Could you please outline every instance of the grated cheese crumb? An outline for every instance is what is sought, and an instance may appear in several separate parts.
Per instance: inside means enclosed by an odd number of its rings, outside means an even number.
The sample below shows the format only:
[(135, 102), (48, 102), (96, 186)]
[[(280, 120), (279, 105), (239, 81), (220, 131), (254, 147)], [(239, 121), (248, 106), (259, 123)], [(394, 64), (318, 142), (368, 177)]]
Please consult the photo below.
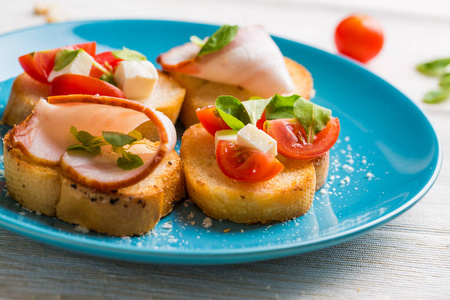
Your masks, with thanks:
[(212, 227), (213, 224), (211, 218), (207, 217), (203, 220), (202, 225), (204, 228), (208, 228)]

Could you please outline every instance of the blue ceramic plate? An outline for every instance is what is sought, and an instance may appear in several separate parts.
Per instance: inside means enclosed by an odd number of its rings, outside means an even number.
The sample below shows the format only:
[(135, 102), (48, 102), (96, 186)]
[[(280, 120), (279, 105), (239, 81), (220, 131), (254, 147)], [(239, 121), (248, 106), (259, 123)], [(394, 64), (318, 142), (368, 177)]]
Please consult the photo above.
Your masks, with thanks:
[[(441, 165), (442, 153), (436, 133), (423, 113), (404, 95), (387, 83), (362, 67), (342, 58), (308, 46), (280, 38), (274, 38), (284, 55), (302, 63), (312, 74), (317, 93), (314, 102), (332, 109), (333, 115), (339, 117), (341, 124), (340, 139), (331, 152), (331, 163), (327, 186), (316, 193), (312, 209), (306, 215), (290, 221), (265, 225), (245, 225), (224, 221), (213, 220), (213, 226), (207, 229), (202, 226), (205, 215), (193, 204), (186, 202), (179, 203), (171, 214), (162, 220), (150, 234), (141, 237), (117, 238), (94, 233), (81, 233), (76, 227), (53, 218), (34, 214), (23, 209), (7, 195), (4, 180), (0, 181), (2, 190), (0, 198), (0, 225), (8, 229), (46, 243), (94, 255), (144, 262), (188, 264), (214, 264), (248, 262), (302, 253), (334, 245), (359, 236), (395, 218), (418, 202), (431, 187), (437, 177)], [(216, 26), (177, 22), (141, 20), (123, 20), (119, 21), (80, 22), (42, 26), (0, 36), (0, 104), (3, 109), (7, 101), (13, 78), (22, 72), (16, 57), (29, 52), (96, 40), (100, 52), (125, 47), (143, 52), (150, 60), (155, 61), (157, 55), (189, 40), (190, 35), (207, 36), (216, 30)], [(3, 135), (9, 129), (5, 126), (0, 126)]]

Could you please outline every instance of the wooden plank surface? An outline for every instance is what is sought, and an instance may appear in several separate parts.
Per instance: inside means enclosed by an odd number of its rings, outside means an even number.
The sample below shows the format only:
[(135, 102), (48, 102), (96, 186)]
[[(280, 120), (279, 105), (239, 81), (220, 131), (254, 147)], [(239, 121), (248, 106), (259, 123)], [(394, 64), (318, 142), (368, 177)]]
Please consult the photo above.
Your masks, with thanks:
[[(435, 186), (420, 202), (400, 217), (377, 230), (351, 241), (322, 250), (290, 257), (249, 264), (204, 267), (139, 264), (94, 257), (75, 253), (39, 243), (0, 228), (0, 299), (78, 299), (85, 298), (156, 299), (160, 298), (177, 299), (310, 299), (331, 298), (356, 299), (450, 299), (450, 168), (450, 158), (444, 154), (443, 167)], [(92, 1), (79, 0), (75, 1), (40, 1), (57, 4), (63, 20), (114, 18), (147, 18), (172, 19), (212, 23), (236, 23), (242, 25), (262, 22), (271, 33), (315, 46), (334, 53), (332, 31), (339, 20), (355, 11), (369, 13), (377, 17), (383, 24), (386, 34), (386, 45), (381, 54), (366, 67), (396, 86), (424, 109), (438, 132), (445, 154), (450, 145), (450, 101), (437, 105), (425, 105), (420, 102), (422, 95), (437, 84), (435, 80), (421, 76), (413, 69), (418, 62), (439, 57), (450, 57), (450, 9), (445, 9), (446, 1), (378, 1), (374, 2), (347, 0), (338, 2), (327, 0), (315, 1), (277, 0), (213, 1), (150, 1), (136, 0), (132, 1), (102, 0)], [(0, 13), (0, 33), (45, 23), (44, 17), (33, 15), (34, 0), (2, 1)]]

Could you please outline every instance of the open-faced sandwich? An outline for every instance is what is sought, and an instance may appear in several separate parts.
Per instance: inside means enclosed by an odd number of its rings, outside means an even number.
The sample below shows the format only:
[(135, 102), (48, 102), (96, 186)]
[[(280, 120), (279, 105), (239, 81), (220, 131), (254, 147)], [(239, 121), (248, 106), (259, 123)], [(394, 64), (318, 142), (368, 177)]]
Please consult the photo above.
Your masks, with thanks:
[[(9, 194), (24, 207), (99, 232), (117, 236), (126, 236), (143, 234), (153, 228), (162, 217), (171, 211), (174, 203), (184, 197), (184, 181), (180, 157), (173, 149), (176, 142), (175, 129), (170, 119), (161, 113), (138, 102), (112, 97), (82, 95), (50, 96), (47, 101), (42, 99), (35, 104), (32, 114), (19, 124), (13, 127), (4, 137), (4, 159), (5, 177)], [(141, 123), (152, 121), (159, 134), (159, 142), (152, 142), (145, 139), (136, 129)]]
[(19, 61), (25, 72), (17, 77), (14, 81), (8, 102), (3, 115), (3, 121), (10, 126), (20, 123), (28, 116), (41, 97), (74, 94), (80, 94), (99, 95), (124, 98), (137, 101), (164, 113), (175, 123), (177, 119), (185, 94), (185, 90), (167, 74), (156, 70), (152, 63), (147, 60), (145, 56), (138, 52), (127, 49), (105, 52), (96, 54), (96, 42), (87, 43), (63, 47), (56, 49), (33, 52), (19, 57)]
[(219, 219), (227, 219), (240, 223), (251, 223), (287, 220), (301, 215), (307, 212), (311, 206), (315, 191), (325, 183), (329, 164), (329, 150), (337, 141), (340, 129), (339, 120), (331, 115), (331, 111), (296, 95), (286, 97), (276, 95), (268, 99), (254, 99), (242, 102), (231, 96), (222, 96), (217, 98), (215, 106), (197, 110), (197, 115), (201, 123), (192, 126), (186, 130), (182, 138), (181, 151), (187, 191), (191, 200), (195, 202), (207, 215)]
[(284, 57), (276, 44), (262, 26), (258, 25), (239, 28), (235, 26), (224, 25), (210, 37), (203, 40), (197, 37), (192, 37), (190, 42), (172, 49), (158, 57), (157, 62), (186, 88), (186, 96), (180, 114), (180, 118), (186, 128), (199, 121), (195, 113), (196, 109), (214, 105), (215, 99), (221, 95), (231, 95), (239, 99), (249, 99), (253, 96), (267, 98), (277, 94), (288, 95), (297, 94), (309, 100), (312, 92), (313, 82), (311, 75), (303, 66), (292, 60)]

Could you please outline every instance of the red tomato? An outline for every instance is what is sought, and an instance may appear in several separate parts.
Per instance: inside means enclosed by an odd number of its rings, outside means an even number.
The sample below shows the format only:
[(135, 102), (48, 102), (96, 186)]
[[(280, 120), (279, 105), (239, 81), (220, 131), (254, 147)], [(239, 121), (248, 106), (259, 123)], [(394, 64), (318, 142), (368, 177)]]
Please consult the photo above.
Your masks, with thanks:
[(196, 112), (198, 118), (201, 123), (205, 129), (207, 131), (212, 135), (214, 136), (217, 131), (222, 130), (231, 129), (225, 122), (221, 117), (216, 107), (212, 106), (211, 107), (207, 107), (202, 109), (197, 109)]
[(259, 120), (257, 121), (256, 126), (258, 129), (263, 130), (263, 127), (266, 120), (265, 116), (265, 112), (264, 112)]
[(59, 50), (64, 49), (70, 49), (74, 50), (79, 49), (83, 49), (89, 54), (94, 57), (96, 49), (96, 42), (91, 42), (89, 43), (79, 44), (77, 45), (67, 46), (55, 49), (49, 50), (40, 51), (27, 54), (19, 57), (19, 62), (26, 73), (36, 80), (37, 80), (43, 83), (49, 83), (47, 79), (54, 66), (54, 62), (56, 54)]
[(335, 31), (335, 43), (339, 52), (364, 63), (375, 57), (381, 50), (384, 42), (384, 37), (381, 25), (373, 17), (362, 15), (352, 15), (340, 22)]
[(300, 122), (296, 119), (279, 119), (267, 121), (264, 124), (264, 131), (274, 138), (277, 142), (277, 149), (279, 153), (287, 157), (297, 159), (309, 159), (317, 157), (323, 154), (330, 149), (338, 139), (340, 128), (339, 118), (331, 118), (326, 127), (315, 136), (313, 143), (307, 143), (305, 132)]
[(122, 91), (113, 85), (99, 79), (87, 76), (80, 75), (76, 74), (64, 74), (54, 78), (50, 85), (50, 89), (49, 96), (63, 95), (80, 94), (95, 95), (108, 96), (120, 98), (126, 98)]
[[(124, 59), (116, 58), (112, 53), (112, 51), (107, 51), (109, 52), (104, 52), (96, 55), (94, 58), (97, 62), (103, 66), (108, 70), (112, 72), (114, 71), (114, 68)], [(99, 69), (95, 66), (93, 66), (91, 70), (90, 76), (93, 77), (100, 78), (104, 73)]]
[(251, 182), (258, 182), (270, 180), (278, 174), (284, 167), (275, 157), (257, 150), (255, 150), (245, 147), (237, 146), (236, 144), (222, 140), (218, 142), (216, 153), (216, 160), (221, 171), (228, 177), (232, 179)]

